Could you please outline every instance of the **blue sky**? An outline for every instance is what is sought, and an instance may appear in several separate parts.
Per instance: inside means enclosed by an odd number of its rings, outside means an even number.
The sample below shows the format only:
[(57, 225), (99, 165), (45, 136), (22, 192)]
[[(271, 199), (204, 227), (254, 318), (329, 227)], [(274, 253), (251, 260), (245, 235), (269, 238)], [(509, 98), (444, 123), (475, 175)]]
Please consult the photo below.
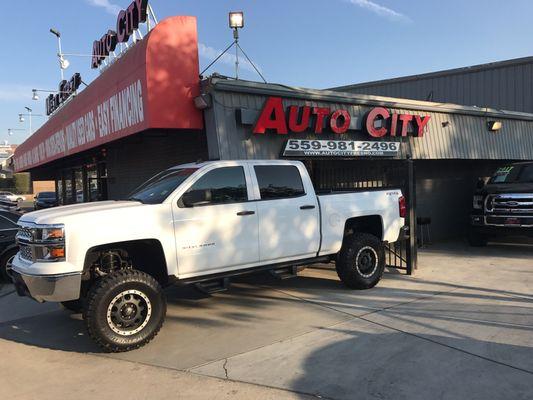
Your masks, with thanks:
[[(193, 15), (198, 17), (201, 67), (206, 66), (214, 55), (232, 41), (231, 33), (227, 26), (227, 11), (242, 9), (245, 13), (245, 27), (241, 33), (241, 45), (258, 65), (268, 81), (313, 88), (321, 88), (452, 68), (531, 55), (533, 46), (533, 2), (529, 0), (432, 0), (241, 0), (150, 0), (151, 4), (159, 20), (172, 15)], [(0, 65), (0, 140), (7, 140), (11, 143), (21, 143), (27, 136), (28, 132), (18, 131), (8, 138), (7, 128), (28, 129), (28, 121), (19, 124), (18, 115), (27, 106), (44, 115), (44, 96), (38, 101), (31, 101), (31, 88), (55, 89), (60, 80), (55, 37), (48, 32), (52, 26), (62, 32), (63, 52), (90, 54), (92, 42), (115, 25), (117, 10), (127, 6), (132, 0), (18, 0), (2, 2), (3, 34), (0, 40), (3, 54)], [(98, 74), (90, 69), (90, 57), (68, 57), (71, 65), (65, 72), (67, 77), (78, 71), (87, 83)], [(234, 74), (231, 55), (210, 69), (230, 76)], [(242, 77), (246, 79), (258, 79), (249, 66), (243, 64)], [(34, 131), (45, 119), (34, 116)]]

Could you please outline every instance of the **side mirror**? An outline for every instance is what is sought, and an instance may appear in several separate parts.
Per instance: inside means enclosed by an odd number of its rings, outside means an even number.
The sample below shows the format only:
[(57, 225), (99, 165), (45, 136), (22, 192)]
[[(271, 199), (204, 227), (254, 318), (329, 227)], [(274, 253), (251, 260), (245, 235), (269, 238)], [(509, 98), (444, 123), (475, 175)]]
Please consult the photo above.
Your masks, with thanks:
[(485, 180), (482, 178), (478, 178), (477, 182), (476, 183), (476, 189), (479, 190), (483, 189), (483, 188), (485, 185)]
[(183, 194), (178, 203), (179, 206), (188, 207), (193, 207), (201, 205), (204, 205), (209, 203), (211, 199), (211, 194), (209, 190), (193, 190)]

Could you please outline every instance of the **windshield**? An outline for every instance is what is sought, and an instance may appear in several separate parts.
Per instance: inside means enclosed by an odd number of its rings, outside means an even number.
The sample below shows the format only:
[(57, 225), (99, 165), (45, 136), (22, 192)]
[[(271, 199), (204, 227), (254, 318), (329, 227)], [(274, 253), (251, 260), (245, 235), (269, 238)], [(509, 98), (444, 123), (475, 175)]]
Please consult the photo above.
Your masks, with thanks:
[(198, 169), (196, 168), (185, 168), (181, 169), (174, 169), (161, 172), (150, 179), (133, 191), (127, 199), (130, 200), (139, 201), (146, 204), (156, 204), (161, 203), (184, 181)]
[(38, 198), (41, 198), (52, 199), (56, 197), (55, 192), (42, 192), (38, 194)]
[(518, 164), (499, 168), (496, 172), (490, 179), (489, 183), (493, 184), (504, 183), (533, 183), (533, 164)]

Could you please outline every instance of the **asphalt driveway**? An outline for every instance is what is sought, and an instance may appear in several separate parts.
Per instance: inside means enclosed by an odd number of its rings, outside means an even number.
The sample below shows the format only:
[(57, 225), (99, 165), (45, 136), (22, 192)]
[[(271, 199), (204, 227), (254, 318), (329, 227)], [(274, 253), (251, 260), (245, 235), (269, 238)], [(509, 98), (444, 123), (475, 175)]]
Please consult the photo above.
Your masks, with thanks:
[[(365, 291), (351, 291), (342, 287), (330, 265), (320, 265), (306, 270), (297, 278), (279, 281), (263, 273), (240, 279), (226, 292), (207, 297), (190, 288), (170, 288), (167, 293), (169, 305), (165, 326), (153, 342), (137, 351), (115, 355), (102, 354), (87, 338), (80, 316), (66, 311), (53, 304), (40, 305), (11, 293), (11, 287), (0, 288), (0, 350), (5, 398), (52, 398), (71, 394), (81, 398), (108, 397), (116, 391), (115, 383), (124, 377), (138, 383), (121, 388), (120, 395), (135, 398), (260, 398), (401, 399), (533, 399), (533, 246), (494, 245), (483, 249), (475, 249), (456, 243), (432, 247), (419, 253), (421, 269), (412, 278), (390, 270), (377, 288)], [(68, 379), (58, 386), (50, 385), (62, 371)]]

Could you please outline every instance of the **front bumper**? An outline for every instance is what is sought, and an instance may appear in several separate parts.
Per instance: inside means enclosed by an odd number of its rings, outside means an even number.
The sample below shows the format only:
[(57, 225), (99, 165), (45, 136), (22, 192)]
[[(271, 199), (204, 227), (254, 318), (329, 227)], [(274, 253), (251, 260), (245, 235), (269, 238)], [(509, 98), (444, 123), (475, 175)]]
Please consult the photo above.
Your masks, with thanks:
[(499, 237), (503, 236), (512, 237), (533, 237), (533, 227), (529, 226), (498, 224), (488, 224), (484, 215), (471, 215), (470, 231), (476, 233), (491, 237)]
[(30, 297), (39, 302), (49, 301), (52, 302), (59, 302), (79, 299), (80, 294), (81, 282), (81, 273), (76, 273), (52, 275), (34, 275), (24, 274), (12, 269), (10, 274), (18, 294), (22, 296)]

